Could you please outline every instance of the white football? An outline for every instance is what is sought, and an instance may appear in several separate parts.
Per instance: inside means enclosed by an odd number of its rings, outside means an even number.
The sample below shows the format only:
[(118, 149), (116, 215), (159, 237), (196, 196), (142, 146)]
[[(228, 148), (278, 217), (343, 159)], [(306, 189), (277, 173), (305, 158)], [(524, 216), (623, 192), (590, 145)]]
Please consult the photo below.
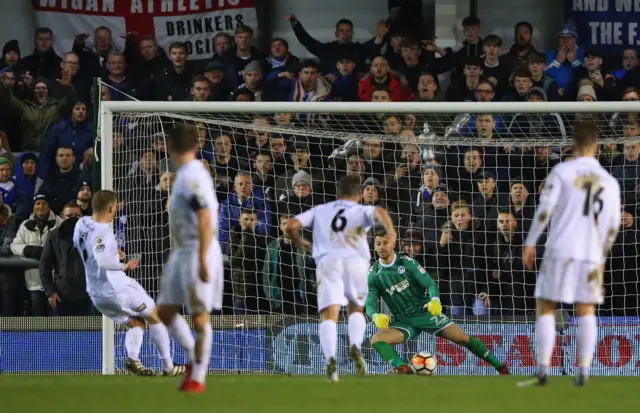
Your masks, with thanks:
[(427, 376), (434, 375), (437, 368), (437, 361), (435, 356), (427, 352), (419, 352), (411, 359), (411, 364), (417, 375), (423, 375)]

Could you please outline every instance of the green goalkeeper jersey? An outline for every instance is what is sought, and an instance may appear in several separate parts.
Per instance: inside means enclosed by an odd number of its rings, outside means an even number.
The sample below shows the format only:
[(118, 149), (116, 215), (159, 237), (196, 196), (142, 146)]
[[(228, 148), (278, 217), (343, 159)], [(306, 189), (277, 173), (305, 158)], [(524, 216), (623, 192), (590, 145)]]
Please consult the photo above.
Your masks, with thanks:
[(396, 254), (393, 263), (386, 265), (382, 264), (380, 260), (376, 261), (371, 268), (368, 275), (368, 286), (369, 290), (366, 302), (366, 313), (370, 317), (379, 312), (379, 299), (382, 298), (388, 306), (393, 317), (400, 318), (428, 313), (424, 306), (433, 298), (439, 298), (439, 288), (424, 268), (415, 260), (407, 256)]

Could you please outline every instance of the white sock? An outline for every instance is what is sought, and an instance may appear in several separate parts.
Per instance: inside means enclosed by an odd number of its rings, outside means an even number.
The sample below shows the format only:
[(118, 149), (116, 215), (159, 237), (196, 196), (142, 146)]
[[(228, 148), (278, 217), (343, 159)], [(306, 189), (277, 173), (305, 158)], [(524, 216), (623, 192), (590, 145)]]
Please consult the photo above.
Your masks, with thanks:
[(212, 328), (210, 324), (206, 322), (203, 332), (196, 334), (196, 349), (195, 362), (193, 365), (192, 379), (200, 383), (204, 383), (208, 369), (210, 356), (212, 347)]
[(156, 324), (150, 324), (150, 332), (156, 348), (162, 360), (163, 366), (163, 370), (168, 372), (173, 369), (174, 365), (171, 355), (170, 342), (169, 334), (167, 329), (161, 322)]
[(579, 317), (578, 322), (579, 330), (578, 337), (579, 359), (579, 366), (581, 374), (588, 376), (593, 357), (595, 350), (597, 339), (597, 322), (595, 314), (586, 316)]
[(173, 323), (167, 326), (168, 331), (171, 335), (182, 348), (186, 351), (189, 360), (192, 364), (194, 360), (194, 350), (195, 342), (193, 336), (189, 327), (186, 321), (182, 315), (176, 314)]
[(536, 345), (538, 353), (537, 356), (539, 371), (540, 374), (545, 375), (548, 373), (548, 369), (550, 365), (555, 343), (555, 336), (556, 328), (555, 317), (552, 313), (551, 315), (543, 315), (538, 317), (536, 324)]
[(355, 312), (350, 315), (348, 319), (348, 330), (349, 342), (351, 345), (355, 345), (358, 349), (361, 349), (361, 345), (363, 341), (366, 327), (366, 321), (364, 315), (360, 312)]
[(331, 320), (325, 320), (320, 323), (319, 328), (319, 336), (322, 349), (325, 356), (327, 363), (331, 357), (335, 358), (337, 351), (337, 327), (335, 322)]
[(137, 361), (139, 361), (139, 356), (143, 341), (144, 329), (138, 326), (128, 329), (125, 338), (125, 345), (127, 353), (127, 357)]

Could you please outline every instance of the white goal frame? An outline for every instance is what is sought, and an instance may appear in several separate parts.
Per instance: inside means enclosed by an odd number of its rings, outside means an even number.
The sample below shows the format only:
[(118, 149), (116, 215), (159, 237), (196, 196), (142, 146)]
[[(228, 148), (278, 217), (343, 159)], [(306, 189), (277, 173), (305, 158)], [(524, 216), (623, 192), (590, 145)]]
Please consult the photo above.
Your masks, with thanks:
[[(100, 158), (102, 189), (113, 189), (113, 176), (112, 172), (113, 162), (112, 143), (113, 115), (127, 112), (144, 113), (159, 115), (167, 114), (246, 113), (258, 114), (289, 113), (312, 113), (316, 114), (339, 113), (361, 114), (368, 113), (410, 114), (431, 113), (435, 114), (456, 113), (482, 113), (505, 114), (528, 113), (600, 113), (633, 112), (640, 114), (640, 102), (513, 102), (393, 102), (389, 103), (335, 102), (174, 102), (128, 101), (119, 102), (109, 101), (100, 103), (99, 134), (98, 138), (101, 144)], [(102, 375), (115, 375), (115, 326), (113, 321), (103, 316), (102, 327)], [(417, 139), (426, 137), (418, 134)]]

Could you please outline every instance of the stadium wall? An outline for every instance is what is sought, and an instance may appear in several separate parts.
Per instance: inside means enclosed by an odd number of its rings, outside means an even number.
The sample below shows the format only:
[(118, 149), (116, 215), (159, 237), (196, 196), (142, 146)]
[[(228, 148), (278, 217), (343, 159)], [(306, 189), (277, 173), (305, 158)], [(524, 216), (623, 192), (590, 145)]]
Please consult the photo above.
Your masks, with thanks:
[[(321, 374), (324, 366), (318, 335), (318, 323), (285, 316), (255, 316), (245, 317), (221, 316), (213, 318), (214, 333), (210, 369), (217, 374)], [(0, 374), (99, 374), (101, 370), (101, 346), (102, 338), (100, 317), (79, 317), (55, 318), (0, 318)], [(600, 317), (598, 343), (592, 374), (605, 376), (640, 376), (640, 318)], [(475, 322), (459, 323), (464, 330), (485, 342), (498, 358), (506, 361), (515, 375), (533, 375), (535, 367), (534, 323), (515, 320), (509, 322), (488, 318), (480, 318)], [(439, 363), (438, 375), (493, 375), (495, 370), (463, 349), (441, 339), (423, 334), (416, 339), (398, 348), (408, 357), (418, 351), (429, 351), (437, 356)], [(577, 367), (577, 326), (572, 319), (558, 336), (552, 364), (552, 375), (574, 374)], [(151, 339), (147, 331), (141, 354), (142, 363), (158, 371), (161, 366)], [(347, 359), (347, 325), (342, 323), (338, 327), (341, 374), (349, 373), (351, 366)], [(384, 374), (389, 367), (367, 344), (362, 350), (372, 374)], [(116, 371), (122, 370), (124, 361), (124, 330), (119, 330), (116, 335), (118, 353)], [(175, 359), (178, 363), (187, 361), (184, 353), (174, 344)], [(375, 326), (367, 326), (366, 340), (375, 333)]]

